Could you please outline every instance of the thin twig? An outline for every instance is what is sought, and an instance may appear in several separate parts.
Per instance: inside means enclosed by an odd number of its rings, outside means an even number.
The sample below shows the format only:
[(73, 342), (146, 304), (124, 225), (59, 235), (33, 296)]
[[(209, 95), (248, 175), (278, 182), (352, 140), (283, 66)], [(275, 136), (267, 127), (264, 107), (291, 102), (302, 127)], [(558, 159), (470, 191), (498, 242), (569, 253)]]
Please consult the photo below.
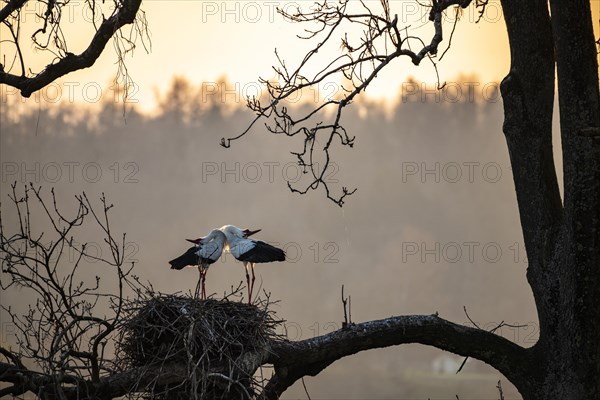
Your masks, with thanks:
[(302, 382), (302, 383), (305, 393), (307, 396), (308, 400), (312, 400), (306, 386), (305, 381), (303, 376), (301, 380)]
[[(293, 184), (288, 181), (288, 187), (293, 193), (306, 194), (309, 190), (324, 189), (326, 197), (339, 206), (343, 206), (346, 197), (355, 193), (357, 188), (349, 189), (343, 186), (335, 194), (326, 178), (331, 162), (331, 149), (337, 145), (353, 147), (356, 137), (350, 136), (342, 124), (343, 111), (371, 84), (380, 73), (397, 58), (407, 57), (417, 66), (426, 58), (431, 62), (437, 77), (438, 89), (442, 88), (436, 63), (433, 59), (443, 38), (442, 16), (450, 6), (457, 6), (457, 10), (467, 7), (472, 0), (442, 0), (431, 2), (428, 22), (433, 24), (434, 31), (430, 39), (426, 40), (408, 34), (408, 26), (398, 27), (399, 19), (397, 15), (392, 16), (389, 0), (380, 0), (381, 12), (377, 13), (364, 1), (359, 2), (363, 10), (356, 12), (347, 12), (348, 0), (334, 2), (323, 0), (314, 5), (311, 11), (302, 12), (298, 9), (293, 12), (279, 11), (285, 18), (294, 22), (311, 24), (302, 39), (315, 41), (315, 45), (304, 57), (295, 69), (289, 68), (276, 50), (275, 56), (279, 65), (273, 67), (275, 80), (260, 79), (268, 94), (267, 100), (247, 98), (247, 107), (256, 114), (247, 128), (237, 135), (221, 139), (221, 145), (227, 148), (235, 141), (247, 135), (259, 120), (265, 120), (265, 129), (274, 134), (283, 134), (290, 137), (299, 135), (304, 139), (300, 149), (291, 152), (307, 175), (306, 180)], [(320, 102), (305, 112), (303, 107), (298, 117), (288, 102), (300, 95), (307, 89), (332, 80), (344, 81), (337, 94)], [(341, 43), (341, 52), (321, 66), (314, 66), (317, 53), (327, 45)], [(350, 40), (346, 32), (352, 26), (358, 27), (364, 34), (356, 41)], [(305, 72), (309, 70), (317, 70), (309, 76)], [(403, 38), (400, 34), (401, 30), (406, 32)], [(320, 137), (324, 145), (317, 144)]]

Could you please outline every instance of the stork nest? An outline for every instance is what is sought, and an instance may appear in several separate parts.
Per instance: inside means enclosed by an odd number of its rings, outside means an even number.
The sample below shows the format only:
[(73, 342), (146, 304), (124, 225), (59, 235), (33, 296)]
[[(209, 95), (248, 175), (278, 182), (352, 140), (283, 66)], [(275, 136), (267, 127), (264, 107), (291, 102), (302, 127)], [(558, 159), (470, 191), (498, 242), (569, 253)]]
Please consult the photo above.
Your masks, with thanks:
[(117, 351), (120, 367), (124, 369), (159, 365), (178, 364), (187, 366), (188, 379), (174, 387), (160, 387), (144, 388), (145, 398), (160, 399), (200, 398), (205, 399), (242, 399), (254, 397), (254, 390), (259, 383), (252, 377), (261, 363), (247, 361), (254, 355), (264, 354), (270, 348), (269, 344), (280, 338), (275, 331), (281, 321), (276, 320), (272, 312), (268, 310), (269, 300), (253, 305), (225, 300), (199, 300), (189, 296), (165, 295), (154, 295), (147, 299), (137, 301), (128, 308), (128, 315), (122, 329)]

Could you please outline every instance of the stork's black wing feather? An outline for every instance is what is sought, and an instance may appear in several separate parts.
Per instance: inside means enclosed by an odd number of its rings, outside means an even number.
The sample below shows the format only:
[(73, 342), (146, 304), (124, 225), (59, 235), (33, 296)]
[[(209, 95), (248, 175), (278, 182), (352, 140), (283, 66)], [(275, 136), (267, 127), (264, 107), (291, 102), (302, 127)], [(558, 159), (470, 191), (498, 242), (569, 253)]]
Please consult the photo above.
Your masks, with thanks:
[(285, 261), (285, 252), (282, 250), (267, 243), (260, 241), (255, 241), (256, 245), (251, 249), (240, 256), (237, 260), (244, 261), (255, 263), (260, 263), (278, 261)]
[(180, 270), (187, 266), (196, 266), (199, 262), (199, 258), (197, 254), (198, 249), (195, 245), (187, 250), (184, 254), (170, 261), (171, 269)]

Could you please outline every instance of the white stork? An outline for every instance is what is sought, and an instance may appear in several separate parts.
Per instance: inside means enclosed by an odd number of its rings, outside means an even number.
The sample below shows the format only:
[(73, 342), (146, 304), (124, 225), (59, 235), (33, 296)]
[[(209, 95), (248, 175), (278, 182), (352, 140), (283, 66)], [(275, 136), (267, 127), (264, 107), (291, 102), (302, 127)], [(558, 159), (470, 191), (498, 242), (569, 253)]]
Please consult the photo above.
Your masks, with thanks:
[[(245, 268), (248, 291), (248, 303), (250, 304), (252, 300), (252, 294), (255, 278), (254, 267), (255, 263), (260, 263), (278, 261), (285, 261), (285, 253), (284, 251), (265, 242), (256, 240), (248, 239), (248, 237), (260, 231), (260, 229), (252, 231), (248, 229), (241, 229), (231, 225), (226, 225), (219, 229), (224, 233), (227, 240), (225, 250), (230, 253), (238, 260), (243, 262)], [(250, 275), (249, 268), (251, 271), (251, 280)]]
[(222, 253), (226, 242), (226, 235), (220, 230), (214, 228), (207, 236), (196, 239), (185, 239), (196, 245), (187, 250), (184, 254), (170, 261), (171, 269), (180, 270), (187, 266), (197, 266), (199, 271), (199, 281), (196, 290), (196, 296), (201, 285), (201, 298), (206, 299), (205, 283), (206, 275), (209, 266), (218, 260)]

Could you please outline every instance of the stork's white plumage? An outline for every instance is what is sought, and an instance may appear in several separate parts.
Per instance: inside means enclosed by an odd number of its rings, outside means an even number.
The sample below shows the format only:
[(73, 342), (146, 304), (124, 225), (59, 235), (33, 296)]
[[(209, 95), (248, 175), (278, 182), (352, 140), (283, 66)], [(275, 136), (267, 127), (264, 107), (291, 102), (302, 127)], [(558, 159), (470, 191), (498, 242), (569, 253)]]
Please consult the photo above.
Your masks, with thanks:
[(285, 252), (280, 249), (262, 241), (249, 239), (248, 237), (260, 231), (260, 229), (252, 231), (248, 229), (243, 230), (232, 225), (226, 225), (219, 229), (224, 233), (227, 241), (224, 250), (230, 253), (238, 260), (243, 262), (245, 268), (248, 291), (248, 303), (252, 302), (252, 294), (255, 278), (254, 267), (255, 263), (260, 263), (278, 261), (285, 261)]
[(218, 260), (221, 255), (226, 243), (226, 236), (220, 229), (213, 229), (207, 236), (196, 239), (185, 239), (196, 245), (187, 250), (184, 254), (170, 261), (171, 269), (175, 269), (180, 270), (187, 266), (197, 266), (199, 271), (199, 281), (196, 290), (197, 294), (200, 286), (201, 288), (201, 298), (206, 299), (205, 283), (206, 275), (209, 266)]

